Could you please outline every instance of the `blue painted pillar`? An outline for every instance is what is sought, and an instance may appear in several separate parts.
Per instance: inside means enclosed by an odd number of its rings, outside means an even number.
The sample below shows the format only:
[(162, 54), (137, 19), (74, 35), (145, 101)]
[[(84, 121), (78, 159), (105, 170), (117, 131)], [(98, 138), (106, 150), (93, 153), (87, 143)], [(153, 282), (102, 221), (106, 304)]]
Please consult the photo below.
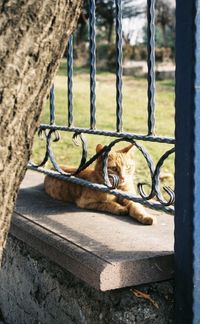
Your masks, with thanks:
[(176, 297), (176, 317), (175, 322), (179, 324), (200, 324), (200, 0), (177, 0), (176, 3), (176, 62), (177, 66), (176, 73), (176, 164), (175, 184), (176, 201), (175, 208), (176, 212), (175, 219), (175, 243)]

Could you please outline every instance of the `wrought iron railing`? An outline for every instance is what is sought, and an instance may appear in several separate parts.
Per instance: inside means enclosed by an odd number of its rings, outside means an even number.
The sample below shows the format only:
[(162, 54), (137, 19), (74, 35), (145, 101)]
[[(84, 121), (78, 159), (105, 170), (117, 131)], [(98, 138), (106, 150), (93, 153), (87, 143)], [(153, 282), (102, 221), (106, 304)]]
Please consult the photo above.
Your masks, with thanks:
[[(122, 0), (115, 0), (116, 28), (116, 129), (112, 131), (104, 130), (96, 128), (96, 53), (95, 0), (90, 0), (89, 15), (89, 40), (90, 62), (90, 128), (76, 127), (73, 124), (73, 36), (71, 36), (68, 44), (67, 59), (68, 83), (68, 121), (67, 125), (56, 125), (55, 120), (54, 93), (54, 87), (51, 88), (50, 95), (50, 124), (41, 124), (39, 128), (39, 135), (45, 134), (46, 142), (46, 152), (43, 161), (39, 164), (29, 163), (28, 168), (34, 170), (74, 183), (105, 192), (109, 192), (117, 196), (138, 202), (148, 207), (174, 214), (174, 202), (175, 198), (174, 191), (169, 187), (164, 187), (165, 195), (165, 199), (163, 196), (159, 177), (161, 168), (166, 159), (175, 152), (174, 148), (168, 149), (160, 158), (155, 166), (150, 154), (138, 141), (143, 141), (170, 144), (175, 144), (174, 138), (155, 135), (155, 21), (156, 17), (155, 6), (155, 0), (147, 0), (147, 43), (148, 57), (147, 61), (148, 71), (147, 75), (148, 83), (148, 87), (147, 91), (148, 97), (148, 118), (147, 122), (148, 130), (148, 134), (137, 134), (124, 132), (122, 122), (123, 118), (122, 81)], [(145, 184), (140, 182), (137, 186), (139, 195), (135, 195), (117, 190), (119, 180), (117, 176), (108, 177), (107, 164), (108, 154), (114, 145), (120, 142), (127, 142), (134, 143), (136, 147), (142, 154), (145, 160), (151, 176), (150, 193), (146, 194), (144, 188)], [(52, 141), (59, 141), (60, 138), (59, 131), (70, 132), (74, 133), (73, 139), (80, 137), (82, 145), (82, 154), (81, 161), (76, 172), (72, 174), (66, 173), (60, 168), (54, 156), (52, 145)], [(103, 159), (103, 167), (104, 185), (90, 182), (77, 177), (78, 173), (87, 167), (97, 159), (101, 155)], [(117, 138), (103, 148), (100, 152), (95, 154), (91, 159), (87, 160), (87, 146), (82, 134), (91, 134)], [(48, 160), (52, 163), (54, 170), (43, 168)]]

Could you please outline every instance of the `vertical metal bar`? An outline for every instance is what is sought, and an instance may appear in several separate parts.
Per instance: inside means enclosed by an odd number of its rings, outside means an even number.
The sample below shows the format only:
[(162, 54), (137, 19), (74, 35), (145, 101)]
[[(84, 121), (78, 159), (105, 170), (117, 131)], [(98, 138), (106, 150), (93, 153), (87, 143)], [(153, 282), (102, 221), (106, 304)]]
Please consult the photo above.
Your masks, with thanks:
[(175, 214), (175, 268), (176, 272), (175, 276), (176, 282), (176, 315), (175, 322), (178, 324), (191, 323), (196, 324), (200, 323), (200, 171), (200, 99), (200, 14), (200, 0), (177, 0), (176, 3), (176, 134), (175, 189), (176, 193)]
[(116, 10), (116, 126), (117, 132), (121, 132), (122, 130), (122, 72), (123, 74), (122, 65), (122, 4), (121, 0), (115, 0)]
[(73, 36), (71, 35), (68, 42), (67, 57), (67, 68), (68, 80), (67, 78), (68, 86), (68, 127), (71, 127), (73, 123)]
[(193, 279), (193, 314), (194, 316), (193, 323), (200, 323), (200, 0), (197, 0), (195, 10), (196, 10), (195, 25), (195, 29), (196, 33), (195, 42), (196, 47), (195, 50), (195, 100), (194, 123), (194, 203), (193, 238), (193, 258), (194, 256), (193, 265), (193, 270), (194, 274)]
[(95, 4), (95, 0), (90, 0), (89, 15), (90, 45), (90, 127), (91, 129), (95, 129), (96, 123), (96, 25)]
[(155, 133), (155, 0), (147, 0), (147, 45), (148, 57), (147, 61), (148, 71), (148, 108), (147, 106), (148, 112), (148, 135), (154, 135)]
[(53, 84), (50, 90), (50, 125), (56, 124), (55, 123), (55, 95), (54, 84)]

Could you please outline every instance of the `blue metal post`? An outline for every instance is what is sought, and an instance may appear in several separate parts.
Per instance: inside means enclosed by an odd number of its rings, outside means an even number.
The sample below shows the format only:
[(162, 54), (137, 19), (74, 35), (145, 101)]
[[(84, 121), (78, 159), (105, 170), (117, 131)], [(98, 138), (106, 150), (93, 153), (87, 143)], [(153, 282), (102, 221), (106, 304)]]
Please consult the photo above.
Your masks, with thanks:
[(176, 182), (175, 190), (176, 194), (175, 215), (175, 254), (176, 286), (176, 315), (175, 322), (179, 324), (200, 324), (200, 91), (200, 13), (199, 9), (200, 5), (200, 0), (176, 0), (176, 26), (177, 30), (176, 43), (176, 62), (177, 66), (176, 73), (176, 172), (175, 178)]
[(194, 116), (195, 120), (194, 131), (195, 135), (194, 142), (194, 153), (195, 151), (194, 160), (194, 198), (194, 218), (193, 227), (194, 225), (193, 240), (194, 244), (193, 251), (193, 258), (194, 256), (193, 265), (193, 269), (194, 273), (193, 280), (193, 305), (194, 323), (200, 323), (200, 0), (196, 2), (196, 18), (195, 22), (196, 32), (196, 43), (195, 56), (196, 60), (195, 71), (195, 109)]

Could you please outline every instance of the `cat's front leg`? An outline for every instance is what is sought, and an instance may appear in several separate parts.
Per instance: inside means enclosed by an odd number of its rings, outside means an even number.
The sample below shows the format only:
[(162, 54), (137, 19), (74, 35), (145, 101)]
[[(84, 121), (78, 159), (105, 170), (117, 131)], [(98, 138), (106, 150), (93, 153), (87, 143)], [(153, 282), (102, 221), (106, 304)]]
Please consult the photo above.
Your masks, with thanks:
[(129, 211), (129, 215), (134, 218), (141, 223), (145, 225), (151, 225), (156, 223), (156, 218), (152, 216), (151, 216), (147, 213), (145, 209), (142, 205), (138, 203), (130, 202), (129, 206), (128, 204)]
[(137, 220), (139, 222), (145, 225), (152, 225), (154, 222), (154, 224), (157, 222), (155, 217), (151, 216), (147, 213), (145, 209), (141, 204), (130, 201), (126, 199), (123, 199), (122, 203), (127, 206), (127, 207), (129, 211), (129, 215), (133, 218)]

